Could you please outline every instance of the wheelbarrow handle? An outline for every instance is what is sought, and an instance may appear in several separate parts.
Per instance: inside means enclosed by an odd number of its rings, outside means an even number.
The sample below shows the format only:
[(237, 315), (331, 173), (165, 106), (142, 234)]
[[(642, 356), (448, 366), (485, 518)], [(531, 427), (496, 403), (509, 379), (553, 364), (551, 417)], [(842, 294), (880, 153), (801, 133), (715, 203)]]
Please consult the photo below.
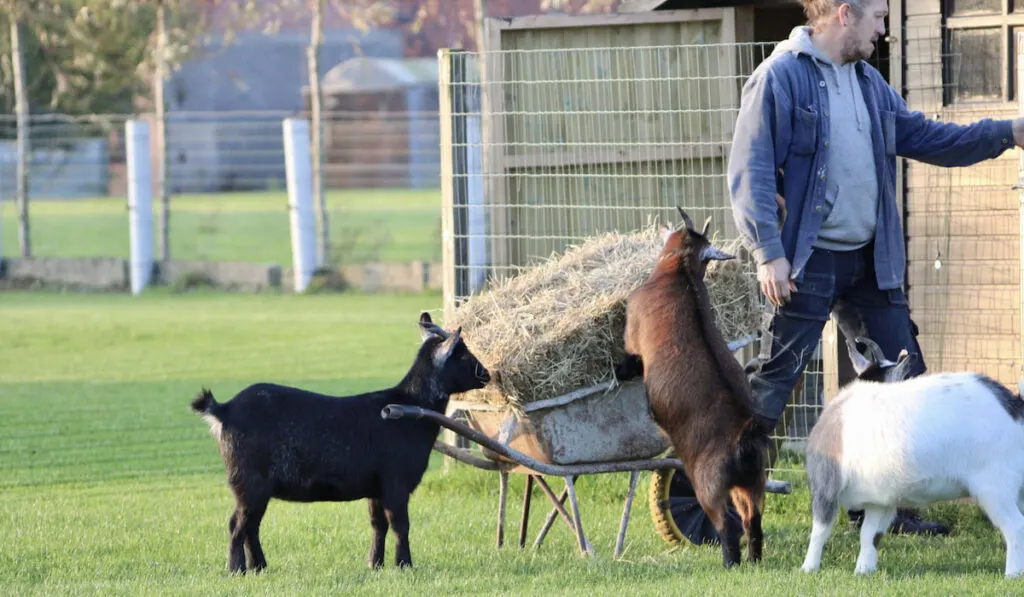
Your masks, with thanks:
[[(470, 427), (432, 410), (406, 405), (388, 404), (381, 410), (381, 417), (386, 420), (395, 420), (403, 418), (429, 419), (486, 448), (542, 475), (566, 477), (575, 475), (631, 471), (638, 470), (658, 470), (672, 468), (683, 471), (683, 463), (678, 458), (661, 458), (644, 460), (592, 463), (568, 466), (544, 463), (505, 445)], [(776, 481), (768, 481), (767, 493), (790, 493), (791, 487), (789, 483)]]

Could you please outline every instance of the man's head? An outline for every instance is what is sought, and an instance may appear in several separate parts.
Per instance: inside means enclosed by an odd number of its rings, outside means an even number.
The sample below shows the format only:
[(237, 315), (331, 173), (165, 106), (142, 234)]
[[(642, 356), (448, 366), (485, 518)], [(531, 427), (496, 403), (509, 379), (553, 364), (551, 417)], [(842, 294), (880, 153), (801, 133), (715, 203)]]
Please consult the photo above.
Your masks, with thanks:
[(885, 34), (885, 19), (888, 14), (888, 0), (801, 0), (809, 24), (814, 31), (814, 35), (827, 39), (836, 49), (840, 63), (847, 63), (869, 58), (874, 51), (876, 41)]

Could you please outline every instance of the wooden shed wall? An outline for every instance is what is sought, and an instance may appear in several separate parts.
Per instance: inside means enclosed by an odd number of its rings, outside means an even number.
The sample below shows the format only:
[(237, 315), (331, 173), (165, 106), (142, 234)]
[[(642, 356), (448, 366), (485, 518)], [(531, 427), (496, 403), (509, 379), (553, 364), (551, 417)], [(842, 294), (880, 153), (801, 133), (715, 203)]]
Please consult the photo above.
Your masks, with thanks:
[[(994, 160), (965, 168), (944, 169), (907, 159), (906, 198), (909, 296), (913, 318), (920, 328), (922, 349), (931, 370), (969, 369), (987, 373), (1014, 388), (1021, 373), (1020, 236), (1019, 193), (1010, 189), (1018, 180), (1018, 161), (1015, 149)], [(945, 106), (943, 100), (943, 71), (942, 8), (939, 0), (906, 0), (906, 19), (904, 24), (906, 95), (909, 108), (946, 121), (968, 123), (984, 118), (1012, 118), (1018, 116), (1018, 105), (1001, 103)], [(937, 255), (941, 261), (941, 268), (935, 269)]]
[(729, 8), (648, 14), (599, 16), (592, 19), (553, 17), (490, 22), (486, 81), (501, 81), (501, 90), (491, 89), (484, 95), (491, 116), (484, 130), (488, 176), (493, 228), (492, 257), (496, 267), (521, 265), (561, 250), (577, 239), (610, 230), (631, 230), (646, 224), (654, 214), (675, 222), (674, 205), (686, 207), (696, 222), (712, 214), (714, 229), (731, 237), (735, 235), (723, 173), (742, 81), (752, 68), (736, 47), (697, 46), (753, 38), (748, 10)]

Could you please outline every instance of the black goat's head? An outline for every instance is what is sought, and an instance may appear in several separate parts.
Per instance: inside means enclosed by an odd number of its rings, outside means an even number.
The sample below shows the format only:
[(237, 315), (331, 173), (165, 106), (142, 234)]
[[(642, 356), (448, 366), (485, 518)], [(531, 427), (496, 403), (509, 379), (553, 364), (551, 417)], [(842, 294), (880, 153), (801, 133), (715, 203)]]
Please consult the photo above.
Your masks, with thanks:
[(429, 355), (432, 367), (440, 382), (440, 389), (447, 394), (456, 394), (484, 387), (490, 380), (490, 375), (487, 369), (472, 353), (461, 338), (461, 327), (453, 333), (448, 332), (435, 324), (427, 312), (422, 312), (419, 322), (421, 336), (425, 347), (429, 347)]
[(713, 246), (707, 236), (711, 220), (710, 215), (705, 221), (700, 233), (694, 229), (692, 221), (682, 208), (676, 207), (684, 223), (673, 230), (666, 225), (662, 225), (661, 234), (663, 243), (662, 256), (666, 256), (673, 253), (679, 253), (681, 257), (681, 265), (698, 274), (700, 278), (704, 277), (708, 262), (712, 260), (730, 260), (736, 257)]
[(895, 363), (887, 359), (878, 344), (866, 337), (860, 336), (851, 341), (847, 338), (847, 343), (850, 357), (859, 380), (882, 382), (897, 382), (902, 381), (910, 377), (918, 354), (910, 353), (904, 348), (900, 353)]

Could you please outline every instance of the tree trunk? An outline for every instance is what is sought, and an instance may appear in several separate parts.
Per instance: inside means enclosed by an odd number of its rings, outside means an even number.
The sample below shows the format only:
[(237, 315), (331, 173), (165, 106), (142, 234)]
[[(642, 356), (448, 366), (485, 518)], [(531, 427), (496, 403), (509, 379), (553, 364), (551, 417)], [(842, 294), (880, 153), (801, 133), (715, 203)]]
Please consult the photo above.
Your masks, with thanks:
[(22, 257), (31, 257), (31, 249), (29, 219), (28, 172), (29, 135), (28, 106), (24, 67), (20, 36), (20, 27), (17, 19), (10, 18), (10, 31), (12, 51), (13, 73), (15, 82), (17, 166), (16, 181), (16, 196), (19, 226), (19, 235), (20, 253)]
[(322, 96), (319, 77), (319, 62), (323, 31), (322, 21), (323, 17), (324, 0), (312, 0), (311, 40), (307, 50), (308, 73), (310, 86), (311, 133), (312, 191), (316, 206), (320, 237), (318, 245), (318, 266), (323, 267), (328, 265), (330, 258), (330, 250), (329, 219), (326, 207), (322, 170), (323, 161), (322, 157), (323, 149), (322, 134), (323, 130), (322, 113)]
[(475, 27), (475, 33), (476, 51), (481, 54), (484, 50), (484, 21), (487, 15), (486, 0), (473, 0)]
[(166, 127), (167, 123), (165, 107), (165, 85), (167, 72), (166, 55), (167, 34), (166, 27), (166, 4), (164, 0), (158, 0), (157, 9), (157, 31), (154, 86), (155, 122), (155, 135), (158, 145), (157, 184), (160, 201), (160, 218), (161, 226), (159, 236), (160, 260), (165, 262), (170, 260), (169, 234), (170, 198), (168, 182), (168, 159)]

